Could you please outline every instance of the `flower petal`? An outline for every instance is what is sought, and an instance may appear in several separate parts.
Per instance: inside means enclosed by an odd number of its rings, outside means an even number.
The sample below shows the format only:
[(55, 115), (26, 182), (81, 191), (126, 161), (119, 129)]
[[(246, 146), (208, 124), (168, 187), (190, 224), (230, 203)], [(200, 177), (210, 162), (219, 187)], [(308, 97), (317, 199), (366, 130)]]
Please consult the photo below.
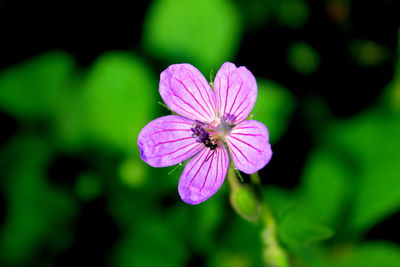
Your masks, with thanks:
[(143, 128), (140, 133), (138, 139), (138, 145), (141, 157), (145, 162), (154, 167), (162, 167), (174, 165), (183, 161), (189, 158), (198, 152), (204, 145), (196, 141), (196, 138), (192, 137), (193, 132), (192, 132), (191, 128), (194, 122), (190, 120), (177, 115), (168, 115), (152, 121)]
[(202, 74), (196, 68), (189, 64), (175, 64), (170, 66), (161, 73), (159, 89), (161, 97), (171, 110), (187, 118), (204, 122), (210, 122), (215, 119), (215, 113), (216, 107), (215, 100), (215, 96), (210, 86)]
[(220, 116), (225, 116), (225, 119), (235, 123), (241, 122), (248, 117), (255, 104), (257, 96), (257, 84), (254, 76), (248, 69), (242, 66), (238, 68), (232, 63), (226, 62), (221, 67), (216, 75), (214, 82), (214, 87), (216, 94), (216, 101)]
[(206, 148), (199, 153), (186, 165), (179, 182), (178, 190), (182, 200), (189, 204), (198, 204), (210, 198), (220, 187), (225, 179), (229, 164), (229, 156), (225, 147), (220, 146), (213, 150)]
[(234, 163), (237, 168), (245, 173), (250, 174), (256, 172), (265, 166), (270, 161), (272, 154), (271, 146), (269, 143), (269, 138), (268, 131), (264, 124), (254, 120), (247, 120), (236, 126), (226, 138), (227, 143)]

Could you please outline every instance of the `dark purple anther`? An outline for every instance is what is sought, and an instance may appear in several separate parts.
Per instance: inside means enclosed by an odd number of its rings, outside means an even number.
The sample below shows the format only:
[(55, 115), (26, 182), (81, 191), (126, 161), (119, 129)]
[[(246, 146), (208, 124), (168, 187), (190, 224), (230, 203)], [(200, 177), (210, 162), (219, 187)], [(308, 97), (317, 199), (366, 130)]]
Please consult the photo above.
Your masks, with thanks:
[(190, 129), (193, 131), (193, 137), (197, 137), (196, 141), (201, 143), (205, 143), (208, 139), (209, 141), (209, 134), (203, 127), (205, 124), (201, 122), (197, 121), (196, 121), (193, 128)]

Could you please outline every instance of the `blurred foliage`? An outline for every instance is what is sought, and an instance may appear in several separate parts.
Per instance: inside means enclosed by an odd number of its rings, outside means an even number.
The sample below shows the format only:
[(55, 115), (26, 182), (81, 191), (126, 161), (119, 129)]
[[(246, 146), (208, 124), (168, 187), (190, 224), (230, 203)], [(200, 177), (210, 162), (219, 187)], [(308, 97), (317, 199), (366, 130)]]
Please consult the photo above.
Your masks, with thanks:
[(358, 247), (354, 248), (349, 251), (345, 251), (341, 252), (341, 256), (337, 259), (334, 260), (332, 266), (357, 267), (367, 267), (384, 266), (393, 267), (397, 266), (400, 261), (400, 249), (396, 246), (390, 243), (376, 242), (369, 242)]
[(285, 88), (274, 81), (262, 79), (258, 79), (258, 94), (257, 101), (253, 110), (253, 118), (263, 123), (268, 126), (270, 137), (270, 141), (273, 145), (278, 141), (280, 137), (285, 131), (289, 123), (290, 116), (295, 106), (295, 99), (288, 89)]
[(257, 29), (259, 28), (268, 21), (272, 21), (285, 27), (296, 29), (303, 27), (307, 22), (310, 15), (310, 9), (307, 2), (303, 0), (263, 0), (261, 5), (259, 0), (235, 0), (241, 8), (241, 13), (247, 27), (251, 29)]
[(309, 9), (308, 5), (305, 1), (301, 0), (284, 0), (280, 1), (274, 0), (273, 3), (275, 7), (276, 11), (276, 17), (279, 23), (285, 26), (292, 28), (298, 28), (302, 27), (306, 23), (309, 16)]
[(350, 43), (349, 47), (350, 53), (356, 62), (362, 66), (374, 66), (383, 63), (387, 61), (391, 58), (391, 54), (389, 50), (383, 46), (375, 42), (368, 40), (355, 40)]
[(205, 73), (212, 69), (216, 71), (222, 62), (232, 60), (237, 48), (237, 44), (240, 39), (242, 31), (238, 12), (236, 7), (229, 0), (205, 0), (201, 1), (191, 0), (155, 0), (150, 7), (144, 23), (143, 47), (154, 55), (163, 59), (171, 64), (189, 62), (196, 66)]
[[(164, 224), (160, 217), (149, 215), (149, 217), (142, 218), (137, 222), (131, 225), (131, 229), (127, 233), (123, 240), (117, 245), (116, 262), (116, 266), (122, 266), (120, 267), (131, 266), (182, 266), (186, 260), (185, 258), (187, 254), (183, 245), (165, 223)], [(154, 256), (156, 252), (158, 256)]]
[(100, 183), (100, 179), (94, 175), (89, 173), (83, 173), (78, 179), (78, 180), (75, 185), (75, 191), (77, 196), (84, 201), (90, 201), (90, 200), (94, 199), (100, 195), (102, 188), (102, 184)]
[(32, 119), (40, 116), (47, 117), (51, 117), (58, 103), (62, 102), (63, 92), (67, 87), (68, 80), (73, 73), (74, 61), (71, 56), (63, 52), (56, 51), (32, 59), (27, 62), (22, 63), (5, 70), (0, 76), (0, 108), (22, 119)]
[(82, 98), (82, 107), (86, 113), (85, 122), (90, 138), (96, 141), (103, 142), (110, 147), (114, 147), (129, 154), (136, 150), (136, 137), (143, 126), (154, 117), (153, 112), (154, 99), (156, 99), (156, 91), (157, 85), (155, 76), (145, 63), (138, 58), (130, 54), (123, 52), (110, 52), (101, 56), (93, 65), (90, 71), (83, 87)]
[[(396, 98), (390, 97), (396, 94), (398, 88), (400, 60), (397, 56), (395, 75), (384, 93), (385, 97), (363, 112), (347, 119), (334, 118), (323, 104), (312, 101), (310, 109), (319, 111), (318, 116), (304, 110), (312, 124), (311, 128), (316, 140), (316, 146), (305, 165), (300, 185), (294, 190), (290, 191), (274, 187), (265, 188), (264, 195), (277, 217), (281, 240), (289, 249), (310, 266), (397, 266), (400, 258), (400, 248), (394, 244), (377, 242), (359, 243), (365, 233), (374, 226), (400, 209), (399, 189), (400, 187), (399, 170), (400, 155), (399, 151), (400, 119)], [(331, 237), (332, 249), (309, 247), (306, 237), (312, 240), (314, 235), (317, 240)], [(326, 127), (314, 127), (315, 122)]]
[(329, 238), (333, 236), (332, 230), (322, 225), (316, 224), (309, 220), (305, 219), (303, 214), (296, 212), (288, 212), (282, 219), (280, 222), (279, 229), (280, 237), (283, 243), (287, 245), (292, 251), (296, 252), (301, 249), (308, 246), (314, 242), (315, 242)]
[(121, 164), (119, 168), (119, 174), (120, 178), (124, 184), (133, 188), (140, 187), (148, 180), (146, 179), (149, 175), (146, 166), (139, 161), (138, 162), (137, 157), (130, 157), (121, 163)]
[(2, 180), (2, 185), (5, 189), (4, 193), (8, 203), (7, 216), (0, 234), (0, 258), (3, 266), (27, 265), (36, 259), (42, 246), (48, 246), (48, 253), (53, 256), (66, 248), (71, 243), (71, 236), (58, 234), (64, 231), (71, 231), (70, 225), (74, 220), (77, 208), (77, 204), (72, 197), (62, 190), (56, 189), (47, 182), (45, 175), (45, 168), (51, 154), (47, 146), (38, 138), (25, 136), (27, 137), (17, 137), (8, 144), (1, 152), (2, 172), (8, 174), (7, 180)]
[[(47, 52), (6, 68), (0, 72), (0, 111), (18, 123), (12, 137), (5, 139), (0, 152), (1, 179), (0, 202), (5, 211), (0, 230), (0, 266), (52, 266), (80, 250), (81, 238), (86, 238), (101, 263), (108, 266), (189, 266), (199, 259), (204, 266), (263, 266), (263, 246), (260, 225), (249, 224), (233, 212), (228, 200), (229, 189), (226, 182), (213, 198), (198, 206), (189, 206), (180, 201), (176, 188), (182, 168), (151, 168), (140, 159), (136, 144), (139, 131), (152, 119), (170, 113), (157, 104), (160, 98), (157, 92), (158, 72), (173, 63), (188, 62), (199, 68), (204, 74), (215, 73), (224, 61), (235, 61), (243, 36), (266, 25), (275, 24), (293, 31), (306, 27), (311, 14), (309, 2), (301, 0), (235, 1), (153, 0), (145, 16), (141, 44), (142, 51), (106, 51), (87, 67), (78, 66), (73, 56), (63, 51)], [(370, 230), (400, 210), (400, 75), (399, 46), (396, 54), (383, 44), (373, 40), (350, 38), (346, 55), (361, 68), (369, 68), (395, 62), (394, 74), (383, 94), (358, 113), (343, 118), (335, 117), (321, 98), (311, 96), (300, 97), (290, 83), (277, 82), (262, 71), (258, 72), (258, 98), (251, 117), (267, 125), (274, 151), (285, 145), (286, 138), (289, 127), (295, 118), (301, 118), (311, 139), (310, 151), (301, 170), (299, 183), (290, 189), (269, 185), (262, 185), (261, 194), (276, 218), (279, 241), (291, 256), (292, 266), (399, 266), (400, 250), (397, 243), (366, 240), (365, 236)], [(310, 40), (296, 35), (289, 42), (286, 57), (289, 68), (309, 79), (320, 72), (324, 53), (310, 45)], [(325, 1), (328, 15), (338, 24), (348, 24), (350, 3), (346, 0)], [(49, 171), (64, 154), (70, 155), (85, 166), (80, 168), (66, 164), (64, 168)], [(257, 213), (257, 208), (251, 201), (254, 196), (241, 192), (234, 196), (242, 201), (239, 209)], [(113, 223), (107, 224), (89, 208), (100, 200), (106, 203), (99, 209)], [(104, 253), (97, 252), (99, 239), (110, 246)], [(89, 226), (81, 226), (82, 212), (89, 218)], [(97, 227), (98, 236), (84, 236)], [(111, 230), (118, 232), (113, 239), (106, 237)], [(284, 167), (291, 168), (292, 162), (285, 162)]]
[(360, 115), (353, 119), (338, 123), (328, 130), (332, 144), (332, 149), (335, 148), (340, 155), (353, 163), (353, 174), (356, 178), (347, 181), (352, 181), (354, 188), (352, 199), (353, 200), (352, 215), (349, 221), (349, 226), (352, 231), (358, 231), (365, 230), (378, 222), (388, 215), (396, 211), (400, 206), (400, 197), (398, 189), (400, 185), (399, 175), (400, 171), (400, 167), (396, 162), (400, 162), (400, 152), (397, 147), (400, 147), (400, 117), (396, 114), (392, 114), (381, 109), (373, 108)]
[(288, 62), (292, 69), (301, 74), (310, 74), (316, 71), (319, 65), (319, 56), (316, 50), (314, 49), (308, 44), (304, 42), (295, 42), (289, 47), (288, 54)]
[(395, 54), (395, 66), (394, 70), (393, 79), (389, 83), (387, 87), (384, 92), (384, 98), (385, 102), (389, 107), (391, 109), (398, 114), (400, 113), (400, 29), (399, 29), (397, 50)]

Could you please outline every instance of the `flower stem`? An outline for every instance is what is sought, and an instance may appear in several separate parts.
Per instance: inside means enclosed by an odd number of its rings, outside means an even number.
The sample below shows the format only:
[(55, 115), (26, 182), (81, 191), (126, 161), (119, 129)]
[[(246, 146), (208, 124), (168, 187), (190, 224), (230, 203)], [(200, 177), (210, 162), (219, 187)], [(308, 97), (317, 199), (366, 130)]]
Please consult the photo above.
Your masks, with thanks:
[(288, 256), (286, 252), (280, 245), (278, 240), (277, 233), (276, 223), (274, 218), (271, 212), (265, 203), (263, 203), (262, 214), (262, 222), (261, 239), (264, 246), (263, 251), (263, 259), (267, 266), (276, 267), (286, 267), (290, 266)]
[(233, 166), (231, 166), (228, 172), (228, 179), (231, 189), (230, 199), (233, 208), (241, 217), (251, 222), (259, 224), (261, 227), (260, 235), (263, 247), (263, 260), (267, 267), (290, 267), (288, 256), (285, 250), (280, 245), (278, 240), (276, 222), (272, 213), (267, 204), (263, 201), (260, 196), (255, 193), (261, 184), (259, 174), (257, 173), (250, 175), (251, 185), (244, 184), (239, 181)]

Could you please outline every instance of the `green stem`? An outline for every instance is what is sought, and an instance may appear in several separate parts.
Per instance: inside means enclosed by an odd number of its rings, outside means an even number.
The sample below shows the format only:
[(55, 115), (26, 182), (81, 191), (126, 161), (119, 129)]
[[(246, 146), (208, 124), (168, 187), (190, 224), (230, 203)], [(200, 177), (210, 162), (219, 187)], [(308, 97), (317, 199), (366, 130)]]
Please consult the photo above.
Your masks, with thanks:
[(287, 253), (280, 245), (278, 240), (277, 233), (276, 223), (274, 218), (272, 214), (267, 205), (263, 202), (262, 213), (261, 218), (262, 222), (261, 239), (264, 246), (263, 255), (263, 259), (267, 266), (276, 267), (286, 267), (290, 266)]
[(277, 233), (276, 222), (271, 211), (265, 202), (261, 200), (261, 197), (254, 193), (261, 185), (260, 178), (258, 173), (250, 174), (251, 185), (245, 185), (239, 181), (233, 166), (230, 166), (228, 173), (228, 179), (231, 189), (231, 203), (235, 211), (243, 218), (247, 220), (261, 225), (261, 231), (260, 235), (263, 246), (263, 260), (266, 265), (272, 267), (290, 267), (287, 253), (280, 245), (278, 240)]

